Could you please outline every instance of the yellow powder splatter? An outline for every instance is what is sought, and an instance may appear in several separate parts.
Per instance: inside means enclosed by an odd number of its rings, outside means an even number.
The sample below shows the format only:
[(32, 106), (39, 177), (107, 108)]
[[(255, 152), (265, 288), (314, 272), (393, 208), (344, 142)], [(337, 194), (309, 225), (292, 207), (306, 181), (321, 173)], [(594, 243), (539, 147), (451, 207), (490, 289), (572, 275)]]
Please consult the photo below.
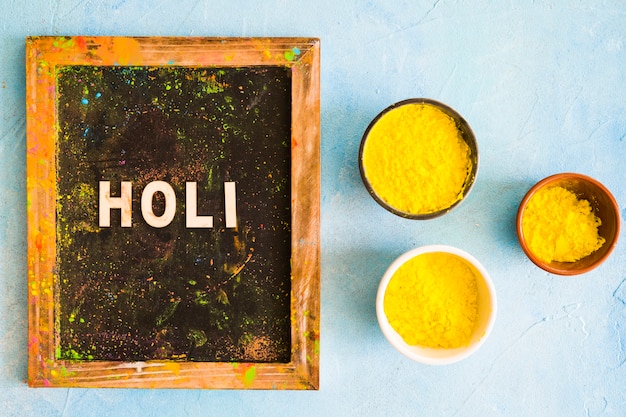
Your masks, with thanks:
[(594, 214), (589, 201), (577, 198), (576, 194), (560, 186), (555, 186), (539, 190), (530, 199), (522, 217), (522, 229), (530, 250), (533, 254), (543, 261), (574, 262), (585, 257), (599, 249), (606, 240), (598, 234), (598, 228), (601, 224), (601, 220)]
[(407, 344), (438, 348), (455, 348), (468, 345), (477, 319), (478, 291), (476, 277), (472, 268), (463, 260), (455, 255), (442, 252), (423, 253), (410, 259), (397, 270), (389, 281), (384, 298), (384, 311), (391, 326), (397, 331)]
[(427, 214), (448, 208), (462, 198), (463, 187), (471, 173), (472, 164), (470, 158), (471, 150), (463, 138), (453, 119), (437, 107), (429, 104), (407, 104), (389, 111), (377, 121), (368, 134), (363, 150), (363, 168), (368, 181), (378, 196), (389, 205), (401, 211), (412, 214)]
[(164, 363), (164, 369), (172, 373), (177, 376), (179, 375), (181, 368), (181, 364), (176, 362), (170, 361)]

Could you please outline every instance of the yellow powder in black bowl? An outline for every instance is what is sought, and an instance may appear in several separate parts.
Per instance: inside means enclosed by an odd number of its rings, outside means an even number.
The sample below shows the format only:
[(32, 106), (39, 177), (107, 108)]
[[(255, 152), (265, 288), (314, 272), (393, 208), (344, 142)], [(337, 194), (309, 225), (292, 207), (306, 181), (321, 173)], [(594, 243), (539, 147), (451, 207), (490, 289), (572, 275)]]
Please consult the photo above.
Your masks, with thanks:
[(447, 209), (463, 198), (463, 191), (472, 173), (471, 149), (465, 141), (453, 118), (436, 106), (428, 103), (412, 103), (399, 106), (384, 113), (369, 130), (362, 151), (362, 169), (369, 184), (378, 197), (394, 209), (412, 215), (428, 214)]

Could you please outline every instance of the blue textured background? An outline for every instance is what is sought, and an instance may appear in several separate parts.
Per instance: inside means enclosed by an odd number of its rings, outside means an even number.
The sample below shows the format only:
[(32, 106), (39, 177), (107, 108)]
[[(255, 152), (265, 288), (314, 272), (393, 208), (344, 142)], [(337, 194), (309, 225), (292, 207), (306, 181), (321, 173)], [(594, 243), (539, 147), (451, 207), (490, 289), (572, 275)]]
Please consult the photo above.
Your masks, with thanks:
[[(514, 219), (519, 201), (532, 184), (554, 172), (577, 171), (599, 179), (613, 192), (626, 219), (626, 4), (623, 0), (501, 1), (478, 0), (388, 1), (245, 1), (231, 2), (143, 0), (5, 0), (0, 18), (0, 363), (0, 415), (7, 416), (380, 416), (625, 416), (626, 407), (626, 242), (620, 242), (610, 259), (594, 272), (572, 278), (543, 273), (524, 256), (515, 237)], [(25, 208), (25, 121), (24, 38), (29, 35), (313, 36), (322, 39), (322, 247), (321, 389), (316, 392), (51, 389), (30, 389), (26, 387), (27, 338)], [(373, 306), (377, 284), (388, 263), (413, 246), (433, 243), (454, 245), (476, 256), (491, 273), (499, 297), (499, 314), (491, 337), (476, 355), (452, 366), (432, 367), (410, 362), (387, 345), (377, 325)], [(471, 124), (479, 140), (481, 163), (476, 185), (467, 200), (445, 217), (425, 222), (408, 221), (386, 213), (367, 194), (360, 180), (356, 159), (360, 138), (369, 121), (388, 104), (410, 97), (427, 97), (443, 101), (458, 110)]]

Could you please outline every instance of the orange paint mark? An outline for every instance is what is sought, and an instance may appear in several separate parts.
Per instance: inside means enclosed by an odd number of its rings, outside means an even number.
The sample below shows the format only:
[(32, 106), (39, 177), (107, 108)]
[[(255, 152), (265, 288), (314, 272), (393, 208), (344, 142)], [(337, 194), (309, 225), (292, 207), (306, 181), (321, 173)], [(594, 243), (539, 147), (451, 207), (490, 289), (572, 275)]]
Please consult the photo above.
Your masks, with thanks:
[(81, 52), (86, 52), (87, 50), (87, 46), (85, 38), (83, 36), (79, 36), (75, 38), (77, 46)]
[(35, 245), (38, 251), (41, 251), (43, 246), (43, 240), (41, 234), (37, 234), (35, 238)]
[(110, 51), (113, 56), (108, 56), (106, 60), (111, 60), (120, 65), (128, 65), (132, 63), (138, 63), (137, 60), (140, 56), (141, 50), (140, 46), (137, 40), (130, 38), (112, 38)]

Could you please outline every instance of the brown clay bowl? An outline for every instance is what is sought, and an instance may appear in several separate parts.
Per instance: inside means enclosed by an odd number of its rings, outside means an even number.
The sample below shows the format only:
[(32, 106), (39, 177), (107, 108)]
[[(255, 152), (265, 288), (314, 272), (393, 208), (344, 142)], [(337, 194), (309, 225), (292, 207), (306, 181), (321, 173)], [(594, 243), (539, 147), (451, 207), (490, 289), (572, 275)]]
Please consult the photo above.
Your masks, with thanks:
[[(547, 177), (540, 181), (531, 188), (520, 203), (517, 215), (516, 225), (518, 240), (524, 252), (535, 265), (548, 272), (560, 275), (574, 275), (586, 273), (597, 267), (607, 259), (617, 244), (620, 228), (620, 216), (619, 207), (615, 199), (608, 189), (598, 181), (585, 175), (574, 173), (561, 173)], [(559, 262), (555, 261), (547, 262), (540, 259), (531, 251), (525, 238), (522, 222), (523, 215), (529, 201), (539, 190), (551, 186), (560, 186), (576, 194), (579, 199), (585, 199), (590, 202), (594, 214), (600, 218), (601, 222), (597, 232), (606, 240), (599, 249), (587, 256), (574, 262)]]

